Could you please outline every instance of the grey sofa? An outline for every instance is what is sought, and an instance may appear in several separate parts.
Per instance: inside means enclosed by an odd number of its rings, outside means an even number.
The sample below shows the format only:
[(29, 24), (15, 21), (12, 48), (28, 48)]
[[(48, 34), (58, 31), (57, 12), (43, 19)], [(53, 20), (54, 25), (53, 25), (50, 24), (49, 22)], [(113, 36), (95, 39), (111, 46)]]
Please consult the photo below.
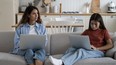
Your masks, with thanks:
[[(0, 65), (26, 65), (26, 63), (23, 57), (16, 55), (15, 55), (8, 53), (12, 50), (13, 46), (14, 32), (15, 31), (0, 31)], [(69, 35), (71, 34), (75, 34), (77, 35), (81, 33), (60, 33), (58, 34), (54, 34), (48, 35), (48, 43), (46, 47), (46, 51), (48, 55), (51, 55), (57, 58), (60, 58), (67, 49), (68, 48), (70, 47), (69, 39)], [(114, 47), (111, 49), (107, 51), (106, 56), (107, 57), (99, 58), (91, 58), (78, 61), (73, 65), (116, 65), (116, 59), (115, 61), (116, 57), (116, 38), (112, 32), (111, 36), (113, 40)], [(47, 55), (46, 58), (44, 65), (52, 65), (49, 60)]]

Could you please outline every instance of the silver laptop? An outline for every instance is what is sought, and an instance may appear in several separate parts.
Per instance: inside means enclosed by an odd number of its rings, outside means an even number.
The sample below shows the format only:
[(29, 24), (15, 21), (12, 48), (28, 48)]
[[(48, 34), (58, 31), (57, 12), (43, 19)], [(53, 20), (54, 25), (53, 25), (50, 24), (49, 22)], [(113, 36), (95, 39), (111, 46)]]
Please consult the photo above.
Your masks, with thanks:
[(28, 48), (32, 49), (36, 49), (37, 48), (38, 49), (46, 47), (45, 46), (46, 40), (46, 36), (44, 35), (33, 35), (25, 34), (21, 34), (20, 39), (20, 45), (19, 43), (20, 49), (30, 49)]
[(71, 35), (69, 36), (70, 42), (72, 47), (79, 48), (83, 48), (88, 50), (92, 50), (91, 47), (90, 43), (89, 36), (76, 35)]

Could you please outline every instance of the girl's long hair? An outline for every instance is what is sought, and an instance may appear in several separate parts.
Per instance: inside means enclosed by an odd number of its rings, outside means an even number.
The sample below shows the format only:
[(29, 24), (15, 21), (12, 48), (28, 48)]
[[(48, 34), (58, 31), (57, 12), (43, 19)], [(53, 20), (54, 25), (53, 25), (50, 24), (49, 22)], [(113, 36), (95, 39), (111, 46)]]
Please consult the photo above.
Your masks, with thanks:
[(22, 18), (18, 24), (18, 26), (21, 24), (27, 24), (25, 23), (29, 22), (29, 16), (34, 9), (36, 9), (38, 12), (38, 18), (36, 22), (40, 24), (42, 23), (42, 20), (41, 20), (39, 11), (37, 7), (33, 6), (28, 6), (25, 11), (22, 17)]
[(106, 28), (103, 21), (102, 17), (99, 13), (95, 13), (91, 15), (89, 22), (89, 28), (87, 29), (92, 29), (91, 26), (91, 21), (93, 20), (100, 23), (100, 27), (98, 28), (102, 29), (106, 29)]

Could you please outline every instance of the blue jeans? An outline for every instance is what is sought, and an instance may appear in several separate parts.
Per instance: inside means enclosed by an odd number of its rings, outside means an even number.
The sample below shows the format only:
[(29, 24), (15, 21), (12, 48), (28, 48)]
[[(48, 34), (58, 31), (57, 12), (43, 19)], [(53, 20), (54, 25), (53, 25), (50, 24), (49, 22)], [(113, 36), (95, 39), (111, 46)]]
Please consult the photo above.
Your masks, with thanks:
[(62, 58), (61, 58), (64, 64), (65, 65), (72, 65), (77, 61), (84, 59), (91, 58), (97, 58), (105, 56), (103, 55), (105, 54), (101, 51), (97, 50), (87, 50), (80, 48), (82, 49), (70, 48), (69, 48), (63, 56)]
[(28, 64), (33, 64), (34, 62), (34, 60), (39, 60), (43, 62), (44, 62), (46, 54), (44, 49), (32, 49), (20, 50), (19, 48), (17, 55), (19, 55), (23, 56), (27, 63)]

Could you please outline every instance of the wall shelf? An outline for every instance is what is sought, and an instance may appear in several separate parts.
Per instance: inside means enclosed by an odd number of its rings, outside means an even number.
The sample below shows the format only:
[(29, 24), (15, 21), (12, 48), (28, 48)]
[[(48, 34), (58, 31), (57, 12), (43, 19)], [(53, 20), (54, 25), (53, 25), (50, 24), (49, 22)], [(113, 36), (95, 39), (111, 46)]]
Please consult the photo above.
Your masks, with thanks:
[[(73, 16), (77, 16), (75, 15), (80, 16), (89, 16), (93, 14), (94, 13), (83, 13), (79, 14), (81, 13), (71, 14), (58, 13), (40, 13), (40, 15), (47, 15), (45, 16), (49, 15), (53, 15), (51, 16), (56, 15), (63, 15), (70, 16), (68, 15)], [(99, 13), (103, 16), (116, 16), (116, 13)], [(23, 13), (18, 13), (15, 15), (23, 15)]]

